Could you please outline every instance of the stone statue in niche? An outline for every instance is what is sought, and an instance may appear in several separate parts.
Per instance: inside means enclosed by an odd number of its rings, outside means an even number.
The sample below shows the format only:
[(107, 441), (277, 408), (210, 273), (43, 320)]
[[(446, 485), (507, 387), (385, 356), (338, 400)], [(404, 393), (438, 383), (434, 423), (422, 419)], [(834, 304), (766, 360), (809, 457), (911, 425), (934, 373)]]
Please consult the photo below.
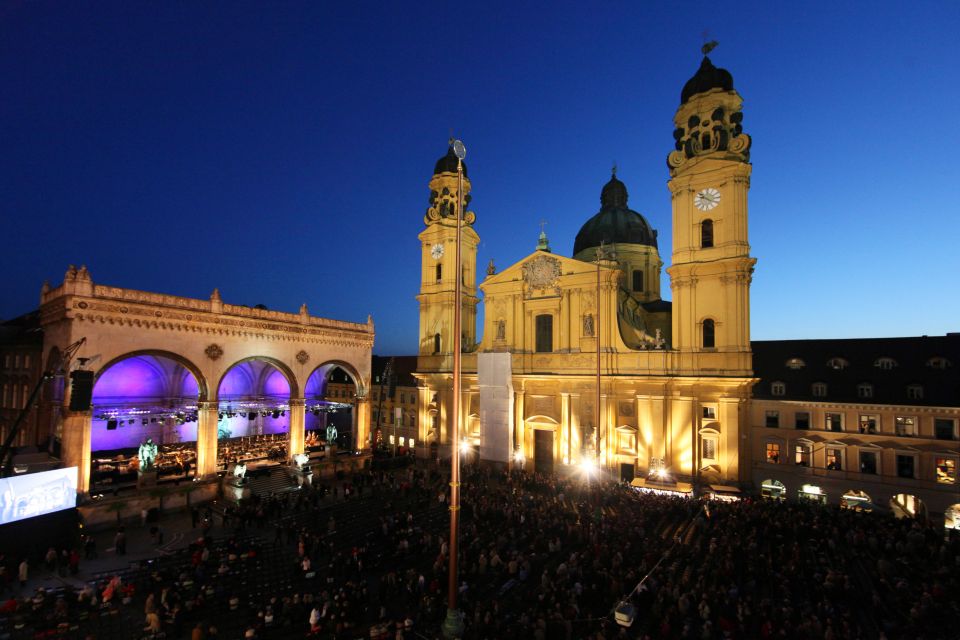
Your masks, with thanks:
[(496, 333), (496, 340), (505, 340), (505, 320), (501, 319), (497, 320)]
[(139, 462), (139, 467), (141, 471), (151, 471), (155, 468), (155, 463), (158, 452), (158, 447), (149, 437), (145, 442), (141, 443), (138, 454)]
[(594, 337), (594, 319), (592, 314), (585, 314), (583, 317), (583, 333), (584, 337)]

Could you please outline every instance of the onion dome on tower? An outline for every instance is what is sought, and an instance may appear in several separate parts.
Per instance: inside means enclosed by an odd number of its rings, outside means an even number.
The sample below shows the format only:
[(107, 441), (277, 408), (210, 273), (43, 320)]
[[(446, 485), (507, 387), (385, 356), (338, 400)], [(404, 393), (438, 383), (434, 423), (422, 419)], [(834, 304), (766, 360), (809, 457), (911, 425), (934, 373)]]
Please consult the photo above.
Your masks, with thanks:
[(724, 91), (733, 91), (733, 78), (729, 71), (714, 66), (708, 57), (704, 56), (700, 66), (695, 75), (686, 82), (681, 93), (681, 104), (685, 104), (690, 98), (697, 94), (706, 92), (712, 89), (720, 89)]
[[(576, 259), (583, 250), (597, 248), (604, 244), (625, 244), (644, 245), (657, 248), (657, 233), (641, 214), (627, 207), (628, 194), (625, 184), (617, 178), (615, 169), (611, 178), (603, 188), (601, 194), (601, 209), (582, 226), (575, 239), (573, 254)], [(585, 259), (593, 259), (590, 255)]]
[[(458, 202), (458, 158), (455, 154), (453, 146), (453, 140), (451, 140), (446, 154), (437, 160), (435, 164), (434, 173), (429, 184), (430, 191), (429, 204), (424, 217), (424, 223), (428, 225), (435, 224), (439, 222), (447, 223), (455, 222), (457, 209), (462, 205)], [(475, 222), (475, 213), (466, 209), (471, 204), (471, 184), (467, 174), (467, 164), (462, 161), (463, 185), (463, 200), (462, 204), (465, 210), (462, 221), (469, 226)]]
[[(434, 174), (449, 173), (456, 174), (457, 172), (458, 159), (451, 144), (448, 148), (447, 153), (438, 160), (435, 165)], [(467, 177), (467, 166), (464, 160), (462, 163), (463, 175)]]

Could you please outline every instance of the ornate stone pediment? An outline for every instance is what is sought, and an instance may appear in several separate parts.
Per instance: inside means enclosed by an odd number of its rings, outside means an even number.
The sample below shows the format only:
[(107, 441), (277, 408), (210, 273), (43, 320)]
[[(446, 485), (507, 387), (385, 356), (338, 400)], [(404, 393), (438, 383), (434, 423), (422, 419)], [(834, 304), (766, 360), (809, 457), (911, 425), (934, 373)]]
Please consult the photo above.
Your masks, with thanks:
[(523, 278), (525, 286), (524, 297), (528, 298), (540, 296), (560, 295), (561, 291), (558, 283), (561, 273), (561, 262), (556, 258), (546, 255), (538, 255), (522, 265)]

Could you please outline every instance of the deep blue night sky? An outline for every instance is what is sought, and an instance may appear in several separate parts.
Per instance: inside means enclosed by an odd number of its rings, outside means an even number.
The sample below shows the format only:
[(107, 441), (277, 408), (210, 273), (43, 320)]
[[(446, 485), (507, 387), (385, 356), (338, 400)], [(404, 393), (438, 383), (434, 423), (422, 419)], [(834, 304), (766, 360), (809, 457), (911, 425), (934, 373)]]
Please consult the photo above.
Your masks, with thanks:
[(377, 324), (376, 354), (413, 353), (417, 344), (418, 241), (432, 169), (452, 129), (466, 146), (481, 248), (479, 272), (491, 257), (501, 269), (533, 251), (542, 218), (555, 252), (569, 256), (578, 227), (599, 208), (599, 193), (615, 161), (630, 192), (630, 204), (659, 229), (661, 256), (670, 263), (670, 203), (665, 162), (681, 87), (699, 66), (703, 30), (721, 43), (710, 58), (731, 72), (744, 101), (744, 128), (752, 137), (751, 245), (758, 263), (751, 295), (754, 339), (918, 335), (960, 330), (960, 272), (956, 105), (960, 103), (957, 2), (867, 2), (795, 3), (637, 2), (502, 4), (311, 2), (7, 2), (0, 3), (0, 220), (3, 226), (1, 319), (34, 309), (44, 279), (58, 285), (68, 264), (86, 264), (97, 283), (203, 298), (218, 286), (225, 301), (294, 312), (305, 301), (313, 314)]

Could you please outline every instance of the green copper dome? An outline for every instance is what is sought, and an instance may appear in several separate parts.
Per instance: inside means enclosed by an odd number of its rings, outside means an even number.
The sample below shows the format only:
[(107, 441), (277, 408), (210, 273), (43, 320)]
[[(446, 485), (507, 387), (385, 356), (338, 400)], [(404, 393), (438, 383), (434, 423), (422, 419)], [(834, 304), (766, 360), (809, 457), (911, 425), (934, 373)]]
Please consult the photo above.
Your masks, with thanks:
[(634, 244), (645, 245), (657, 248), (657, 232), (649, 224), (643, 216), (627, 207), (628, 194), (625, 184), (617, 178), (615, 173), (604, 187), (601, 193), (601, 210), (584, 224), (576, 236), (573, 253), (574, 257), (583, 250), (610, 244)]

